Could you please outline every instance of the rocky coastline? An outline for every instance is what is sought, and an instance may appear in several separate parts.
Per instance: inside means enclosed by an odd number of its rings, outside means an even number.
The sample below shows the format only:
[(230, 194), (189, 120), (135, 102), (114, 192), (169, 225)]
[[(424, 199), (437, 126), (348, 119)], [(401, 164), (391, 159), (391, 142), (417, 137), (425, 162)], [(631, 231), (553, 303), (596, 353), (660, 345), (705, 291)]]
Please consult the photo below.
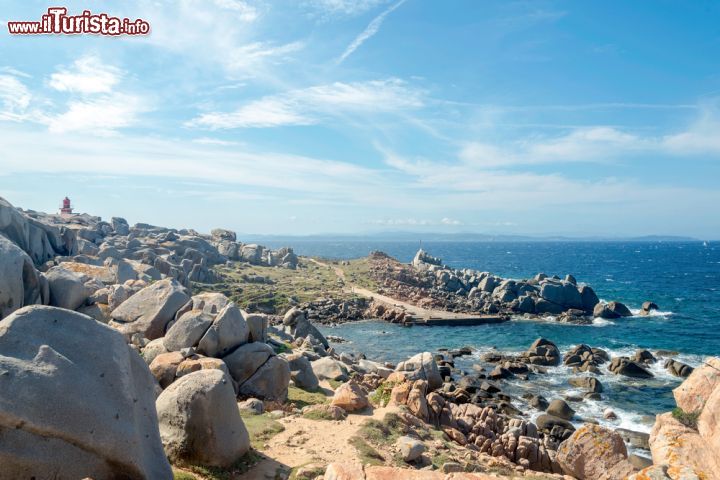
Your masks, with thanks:
[[(180, 478), (409, 479), (565, 478), (590, 479), (720, 479), (720, 360), (711, 357), (695, 369), (666, 352), (639, 350), (631, 357), (613, 356), (601, 348), (581, 344), (563, 352), (549, 339), (539, 338), (520, 354), (494, 352), (483, 355), (470, 371), (458, 367), (455, 361), (473, 353), (472, 348), (420, 353), (394, 365), (338, 351), (338, 338), (326, 338), (313, 323), (318, 317), (332, 323), (370, 316), (403, 323), (407, 314), (372, 301), (319, 299), (297, 305), (275, 315), (245, 309), (211, 286), (224, 280), (216, 266), (237, 262), (295, 271), (301, 262), (290, 247), (274, 250), (238, 242), (234, 233), (220, 228), (209, 235), (142, 224), (131, 225), (117, 217), (108, 222), (88, 215), (66, 217), (19, 210), (0, 198), (0, 439), (1, 479), (27, 478), (162, 479)], [(619, 302), (600, 303), (592, 289), (569, 276), (562, 280), (541, 274), (526, 280), (503, 279), (486, 272), (452, 270), (421, 250), (409, 266), (380, 253), (371, 255), (370, 276), (380, 292), (415, 305), (452, 311), (557, 316), (560, 321), (584, 323), (595, 317), (616, 318), (631, 313)], [(649, 366), (658, 362), (684, 381), (674, 392), (678, 409), (658, 416), (650, 436), (597, 424), (599, 419), (579, 417), (572, 406), (604, 396), (603, 380), (609, 375), (642, 380), (654, 376)], [(568, 382), (584, 392), (579, 398), (543, 397), (531, 387), (554, 367), (573, 372)], [(527, 395), (519, 397), (507, 390), (510, 380), (528, 384)], [(627, 445), (649, 451), (651, 458), (630, 452)], [(292, 434), (282, 442), (276, 441), (285, 429)], [(615, 412), (605, 411), (603, 417), (610, 420)]]

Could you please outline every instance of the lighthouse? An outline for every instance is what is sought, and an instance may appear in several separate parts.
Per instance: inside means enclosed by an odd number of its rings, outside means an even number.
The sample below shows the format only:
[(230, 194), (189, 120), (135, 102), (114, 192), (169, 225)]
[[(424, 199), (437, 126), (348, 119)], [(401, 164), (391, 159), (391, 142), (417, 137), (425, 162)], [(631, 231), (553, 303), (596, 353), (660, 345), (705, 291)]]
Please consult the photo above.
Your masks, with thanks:
[(68, 216), (73, 215), (73, 208), (72, 208), (70, 199), (66, 196), (62, 201), (62, 205), (60, 209), (60, 214), (64, 216)]

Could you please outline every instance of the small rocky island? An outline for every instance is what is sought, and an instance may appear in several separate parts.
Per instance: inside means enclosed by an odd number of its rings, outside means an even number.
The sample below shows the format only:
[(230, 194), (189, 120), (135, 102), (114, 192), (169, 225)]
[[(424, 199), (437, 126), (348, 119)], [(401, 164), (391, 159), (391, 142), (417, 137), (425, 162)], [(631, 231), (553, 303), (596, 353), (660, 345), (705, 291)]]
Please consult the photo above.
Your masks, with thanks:
[[(541, 274), (526, 280), (501, 279), (486, 272), (451, 269), (421, 250), (409, 266), (378, 252), (363, 260), (335, 262), (299, 257), (289, 248), (274, 249), (238, 242), (235, 233), (220, 229), (206, 235), (190, 230), (179, 230), (69, 213), (56, 215), (20, 210), (0, 198), (0, 479), (35, 478), (80, 479), (273, 479), (378, 480), (382, 479), (477, 480), (526, 477), (536, 479), (712, 479), (720, 476), (720, 359), (710, 358), (695, 368), (678, 361), (671, 352), (639, 350), (633, 357), (613, 357), (600, 348), (580, 344), (563, 353), (550, 339), (539, 338), (521, 354), (490, 353), (481, 357), (472, 372), (455, 365), (473, 349), (420, 353), (395, 365), (337, 351), (313, 323), (378, 318), (404, 323), (438, 311), (464, 315), (554, 315), (560, 321), (587, 322), (594, 317), (617, 318), (631, 314), (620, 302), (601, 304), (589, 285)], [(598, 418), (579, 418), (572, 404), (604, 396), (603, 374), (638, 379), (653, 377), (649, 366), (661, 360), (670, 372), (687, 379), (673, 392), (678, 409), (658, 416), (650, 436), (598, 424)], [(532, 384), (549, 375), (553, 367), (573, 372), (570, 382), (584, 392), (580, 399), (546, 398), (532, 391)], [(508, 388), (512, 378), (531, 386), (526, 396), (515, 397)], [(628, 446), (650, 452), (652, 458), (630, 452)]]

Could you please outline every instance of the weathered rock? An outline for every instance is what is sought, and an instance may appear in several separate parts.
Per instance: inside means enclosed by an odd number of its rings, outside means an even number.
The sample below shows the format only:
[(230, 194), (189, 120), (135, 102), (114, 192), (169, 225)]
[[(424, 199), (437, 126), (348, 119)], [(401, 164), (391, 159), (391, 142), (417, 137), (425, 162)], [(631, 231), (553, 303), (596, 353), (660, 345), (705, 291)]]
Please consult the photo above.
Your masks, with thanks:
[(21, 307), (34, 304), (43, 303), (41, 278), (28, 255), (21, 249), (0, 234), (0, 320)]
[(358, 384), (353, 381), (340, 385), (336, 390), (330, 405), (338, 406), (349, 412), (353, 412), (361, 410), (369, 406), (369, 402), (366, 393)]
[(303, 389), (312, 391), (319, 387), (319, 381), (313, 370), (311, 363), (302, 353), (293, 353), (285, 356), (285, 358), (288, 362), (291, 373), (291, 378), (296, 386)]
[(565, 473), (581, 480), (623, 480), (634, 472), (634, 468), (627, 459), (627, 450), (622, 438), (610, 429), (598, 425), (586, 424), (580, 428), (567, 440), (560, 445), (556, 458)]
[(525, 353), (523, 353), (522, 360), (534, 365), (553, 366), (558, 365), (561, 359), (559, 350), (554, 343), (544, 338), (537, 338)]
[(0, 323), (0, 371), (6, 372), (0, 376), (0, 451), (1, 478), (117, 478), (172, 479), (171, 469), (162, 450), (155, 408), (154, 380), (146, 365), (137, 353), (129, 348), (121, 335), (112, 329), (76, 312), (50, 307), (32, 306), (16, 311)]
[(190, 300), (187, 289), (173, 279), (164, 279), (144, 288), (125, 301), (111, 313), (113, 320), (109, 324), (128, 337), (135, 333), (141, 333), (145, 338), (152, 340), (164, 336), (166, 326), (178, 310)]
[(330, 357), (324, 357), (311, 362), (312, 369), (319, 380), (327, 380), (344, 381), (348, 379), (348, 371), (345, 365), (341, 362)]
[(229, 355), (222, 359), (227, 365), (233, 379), (240, 384), (248, 380), (261, 366), (267, 362), (270, 357), (274, 355), (273, 348), (266, 344), (257, 342), (253, 342), (244, 345), (238, 348)]
[(164, 344), (168, 351), (178, 351), (184, 348), (192, 347), (196, 346), (213, 322), (213, 318), (201, 310), (192, 310), (185, 313), (176, 321), (172, 325), (167, 332), (164, 338)]
[(67, 309), (74, 310), (81, 306), (92, 292), (85, 286), (85, 282), (82, 276), (74, 272), (65, 269), (60, 266), (56, 266), (47, 271), (45, 275), (49, 285), (50, 291), (50, 305)]
[(624, 304), (614, 301), (607, 303), (598, 303), (593, 310), (593, 316), (606, 319), (615, 319), (623, 317), (628, 317), (632, 316), (632, 313)]
[(412, 462), (421, 458), (426, 449), (424, 443), (417, 439), (407, 436), (400, 436), (397, 441), (396, 444), (402, 458), (406, 462)]
[(400, 373), (403, 377), (409, 380), (426, 380), (430, 391), (440, 388), (443, 384), (443, 380), (439, 372), (437, 364), (432, 354), (428, 352), (424, 352), (414, 356), (407, 360), (399, 363), (396, 368), (396, 373)]
[(287, 399), (290, 376), (290, 370), (287, 360), (277, 356), (272, 356), (246, 381), (240, 385), (239, 393), (245, 395), (268, 400), (275, 400), (283, 402)]
[(599, 303), (599, 299), (593, 289), (589, 286), (582, 286), (578, 288), (582, 301), (582, 308), (587, 312), (593, 312), (595, 307)]
[(673, 394), (678, 407), (687, 412), (694, 412), (701, 411), (709, 399), (711, 395), (720, 385), (720, 358), (713, 357), (708, 359), (705, 363), (694, 370), (690, 376), (679, 386), (673, 390)]
[(694, 370), (693, 367), (679, 361), (672, 359), (667, 359), (663, 366), (671, 373), (676, 376), (686, 378), (690, 376)]
[(224, 467), (230, 466), (250, 449), (250, 439), (241, 417), (236, 403), (235, 394), (229, 378), (220, 370), (209, 369), (194, 372), (182, 377), (165, 390), (156, 400), (161, 438), (167, 455), (172, 461), (182, 461), (194, 464)]
[(564, 400), (560, 399), (553, 399), (550, 403), (546, 411), (549, 414), (562, 419), (566, 420), (570, 420), (574, 416), (575, 412)]
[(221, 357), (227, 354), (235, 348), (246, 343), (247, 343), (250, 331), (241, 311), (234, 303), (230, 303), (223, 308), (217, 315), (209, 328), (201, 339), (198, 344), (198, 351), (212, 357)]
[(540, 296), (544, 299), (550, 302), (565, 308), (562, 309), (573, 308), (583, 309), (583, 300), (575, 284), (568, 282), (554, 282), (545, 280), (540, 285)]
[(601, 383), (597, 378), (593, 377), (572, 377), (567, 381), (572, 385), (577, 387), (582, 388), (589, 392), (596, 393), (600, 393), (603, 391), (603, 387)]
[(156, 356), (149, 365), (151, 373), (153, 374), (162, 388), (166, 388), (175, 381), (178, 365), (185, 359), (182, 353), (178, 351), (175, 352), (161, 353)]
[(264, 405), (262, 401), (258, 399), (254, 398), (250, 398), (246, 400), (238, 403), (238, 408), (242, 411), (254, 414), (262, 414), (264, 411)]
[(264, 314), (245, 314), (244, 316), (249, 329), (248, 341), (253, 342), (266, 342), (267, 340), (268, 317)]
[[(714, 478), (715, 473), (720, 471), (720, 455), (709, 448), (707, 441), (699, 435), (697, 431), (683, 425), (674, 418), (670, 412), (656, 416), (656, 421), (650, 434), (649, 442), (654, 465), (667, 465), (669, 470), (677, 472), (677, 476), (671, 478), (693, 479)], [(681, 473), (687, 476), (680, 476)]]
[(614, 357), (610, 363), (608, 370), (615, 374), (638, 378), (652, 378), (654, 375), (638, 363), (629, 359), (626, 357)]

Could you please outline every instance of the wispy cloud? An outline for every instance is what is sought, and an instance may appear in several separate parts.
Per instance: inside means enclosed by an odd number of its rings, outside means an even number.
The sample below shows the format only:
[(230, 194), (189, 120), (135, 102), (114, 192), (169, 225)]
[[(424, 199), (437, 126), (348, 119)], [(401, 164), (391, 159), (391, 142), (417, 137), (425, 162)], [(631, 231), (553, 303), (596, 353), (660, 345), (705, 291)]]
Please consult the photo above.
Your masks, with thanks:
[(352, 16), (359, 15), (388, 2), (388, 0), (310, 0), (304, 3), (318, 15), (322, 18), (327, 18), (339, 16)]
[(81, 131), (96, 135), (107, 136), (116, 134), (118, 129), (129, 127), (137, 123), (139, 114), (149, 109), (139, 96), (116, 93), (91, 99), (75, 100), (69, 102), (67, 112), (47, 118), (49, 131), (53, 133), (63, 133)]
[(50, 76), (49, 85), (53, 89), (64, 92), (73, 92), (85, 94), (110, 93), (121, 79), (122, 73), (119, 69), (113, 66), (105, 64), (96, 56), (85, 56), (76, 60), (70, 68), (61, 68)]
[(350, 83), (338, 82), (295, 90), (280, 94), (267, 96), (244, 105), (230, 113), (217, 112), (206, 113), (188, 122), (189, 126), (217, 129), (273, 127), (291, 125), (311, 125), (319, 122), (322, 118), (349, 113), (378, 113), (398, 111), (423, 107), (424, 92), (420, 89), (409, 86), (406, 82), (396, 78)]
[(336, 61), (337, 65), (341, 63), (357, 50), (362, 44), (376, 34), (379, 30), (386, 17), (392, 12), (402, 5), (407, 0), (401, 0), (392, 5), (372, 20), (368, 25), (348, 46), (342, 54)]
[(26, 86), (17, 77), (10, 75), (0, 75), (0, 119), (18, 121), (23, 119), (32, 99), (32, 95)]

